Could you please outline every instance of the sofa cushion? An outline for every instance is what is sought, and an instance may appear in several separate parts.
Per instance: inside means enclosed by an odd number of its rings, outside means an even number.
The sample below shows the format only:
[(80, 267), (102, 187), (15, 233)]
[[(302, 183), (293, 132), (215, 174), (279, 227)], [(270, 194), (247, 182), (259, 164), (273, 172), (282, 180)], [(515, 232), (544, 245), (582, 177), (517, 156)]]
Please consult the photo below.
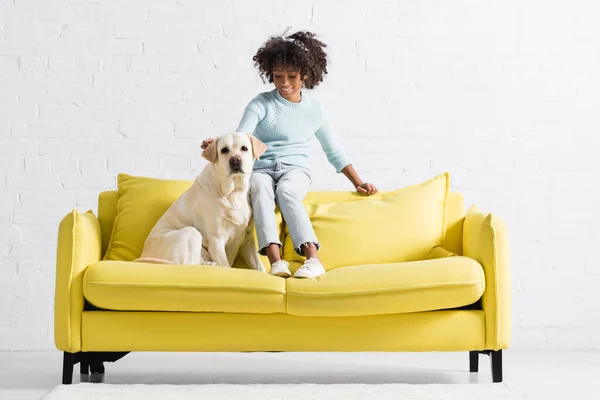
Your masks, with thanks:
[(117, 178), (117, 185), (120, 196), (117, 205), (117, 211), (108, 247), (103, 260), (116, 260), (131, 261), (140, 256), (146, 238), (158, 220), (176, 199), (191, 186), (192, 181), (180, 180), (170, 180), (132, 176), (125, 174), (119, 174)]
[(400, 263), (365, 265), (334, 269), (315, 279), (286, 279), (287, 314), (301, 316), (357, 316), (416, 312), (456, 308), (475, 303), (485, 291), (485, 279), (481, 265), (472, 259), (460, 256)]
[(116, 261), (100, 261), (88, 267), (85, 274), (83, 284), (83, 292), (85, 299), (95, 306), (102, 309), (125, 311), (166, 311), (199, 312), (255, 313), (285, 313), (285, 280), (265, 273), (252, 270), (206, 266), (169, 265)]
[[(117, 206), (117, 211), (109, 243), (103, 259), (110, 260), (131, 261), (139, 257), (143, 249), (145, 240), (158, 220), (177, 198), (190, 187), (193, 181), (183, 180), (173, 180), (133, 176), (126, 174), (119, 174), (117, 180), (119, 195)], [(232, 265), (237, 268), (247, 268), (247, 264), (239, 256)], [(282, 218), (278, 209), (276, 215), (280, 232), (281, 232)], [(270, 272), (270, 265), (266, 256), (261, 257), (266, 269)]]
[[(445, 173), (437, 176), (425, 182), (383, 194), (375, 198), (363, 197), (356, 200), (326, 203), (304, 204), (321, 246), (319, 255), (326, 270), (330, 270), (345, 266), (413, 261), (423, 259), (433, 247), (441, 245), (445, 234), (446, 210), (449, 188), (449, 174)], [(286, 232), (283, 252), (284, 258), (290, 262), (290, 270), (295, 271), (302, 265), (304, 259), (295, 252), (291, 237), (286, 226)]]

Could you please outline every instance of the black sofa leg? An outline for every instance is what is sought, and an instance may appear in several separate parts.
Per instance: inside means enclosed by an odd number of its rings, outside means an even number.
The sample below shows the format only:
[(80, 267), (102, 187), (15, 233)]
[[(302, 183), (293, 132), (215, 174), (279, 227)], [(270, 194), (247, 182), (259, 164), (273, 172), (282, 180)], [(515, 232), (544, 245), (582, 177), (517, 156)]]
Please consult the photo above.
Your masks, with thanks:
[(62, 384), (72, 384), (74, 363), (76, 363), (76, 353), (63, 352), (63, 367), (62, 380)]
[(87, 354), (85, 353), (83, 353), (81, 358), (80, 365), (80, 374), (83, 375), (88, 375), (89, 373), (89, 358)]
[(63, 384), (72, 384), (74, 365), (80, 362), (80, 370), (81, 382), (103, 382), (105, 370), (104, 362), (114, 362), (122, 358), (130, 352), (79, 352), (75, 353), (63, 352), (63, 371), (62, 380)]
[(469, 354), (469, 360), (470, 372), (478, 372), (479, 360), (479, 352), (477, 351), (470, 351)]
[(502, 354), (502, 350), (485, 350), (481, 351), (469, 351), (469, 360), (470, 372), (478, 372), (479, 360), (479, 355), (484, 354), (490, 356), (491, 369), (492, 375), (492, 381), (495, 383), (502, 382), (503, 378)]
[(497, 351), (491, 351), (491, 365), (493, 382), (497, 383), (502, 382), (503, 378), (502, 352), (502, 349)]
[(81, 355), (80, 364), (80, 382), (89, 382), (90, 380), (90, 374), (89, 376), (90, 368), (90, 355), (87, 353), (83, 353), (82, 351)]

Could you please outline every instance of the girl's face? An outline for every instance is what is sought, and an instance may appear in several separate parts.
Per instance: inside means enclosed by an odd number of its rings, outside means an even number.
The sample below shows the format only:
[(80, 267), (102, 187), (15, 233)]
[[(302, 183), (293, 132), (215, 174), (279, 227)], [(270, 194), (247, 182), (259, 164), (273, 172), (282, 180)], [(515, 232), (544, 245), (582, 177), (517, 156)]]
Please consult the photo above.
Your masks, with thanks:
[(302, 87), (302, 80), (299, 72), (291, 69), (278, 67), (273, 69), (273, 82), (280, 95), (290, 102), (299, 102), (301, 99), (300, 91)]

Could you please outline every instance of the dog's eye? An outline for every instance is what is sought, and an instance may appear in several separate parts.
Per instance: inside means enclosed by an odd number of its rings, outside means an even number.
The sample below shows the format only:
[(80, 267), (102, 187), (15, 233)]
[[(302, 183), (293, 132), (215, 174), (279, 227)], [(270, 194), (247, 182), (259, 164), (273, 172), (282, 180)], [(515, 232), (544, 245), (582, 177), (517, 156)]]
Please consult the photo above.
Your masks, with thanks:
[(248, 148), (246, 146), (242, 146), (241, 149), (243, 151), (248, 151)]
[(225, 147), (221, 149), (221, 153), (224, 154), (228, 153), (229, 151), (229, 149)]

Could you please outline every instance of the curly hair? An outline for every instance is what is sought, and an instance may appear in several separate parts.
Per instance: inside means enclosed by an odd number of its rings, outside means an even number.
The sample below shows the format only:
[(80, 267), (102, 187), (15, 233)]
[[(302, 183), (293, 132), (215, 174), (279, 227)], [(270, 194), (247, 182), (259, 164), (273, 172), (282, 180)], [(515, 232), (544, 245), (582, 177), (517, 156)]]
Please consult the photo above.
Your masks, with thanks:
[(278, 36), (273, 36), (258, 50), (253, 59), (263, 82), (273, 82), (273, 70), (276, 68), (290, 68), (300, 73), (301, 77), (307, 76), (303, 85), (308, 89), (312, 89), (317, 86), (322, 82), (327, 71), (327, 55), (324, 49), (327, 45), (315, 38), (315, 34), (308, 31), (299, 31), (286, 37)]

